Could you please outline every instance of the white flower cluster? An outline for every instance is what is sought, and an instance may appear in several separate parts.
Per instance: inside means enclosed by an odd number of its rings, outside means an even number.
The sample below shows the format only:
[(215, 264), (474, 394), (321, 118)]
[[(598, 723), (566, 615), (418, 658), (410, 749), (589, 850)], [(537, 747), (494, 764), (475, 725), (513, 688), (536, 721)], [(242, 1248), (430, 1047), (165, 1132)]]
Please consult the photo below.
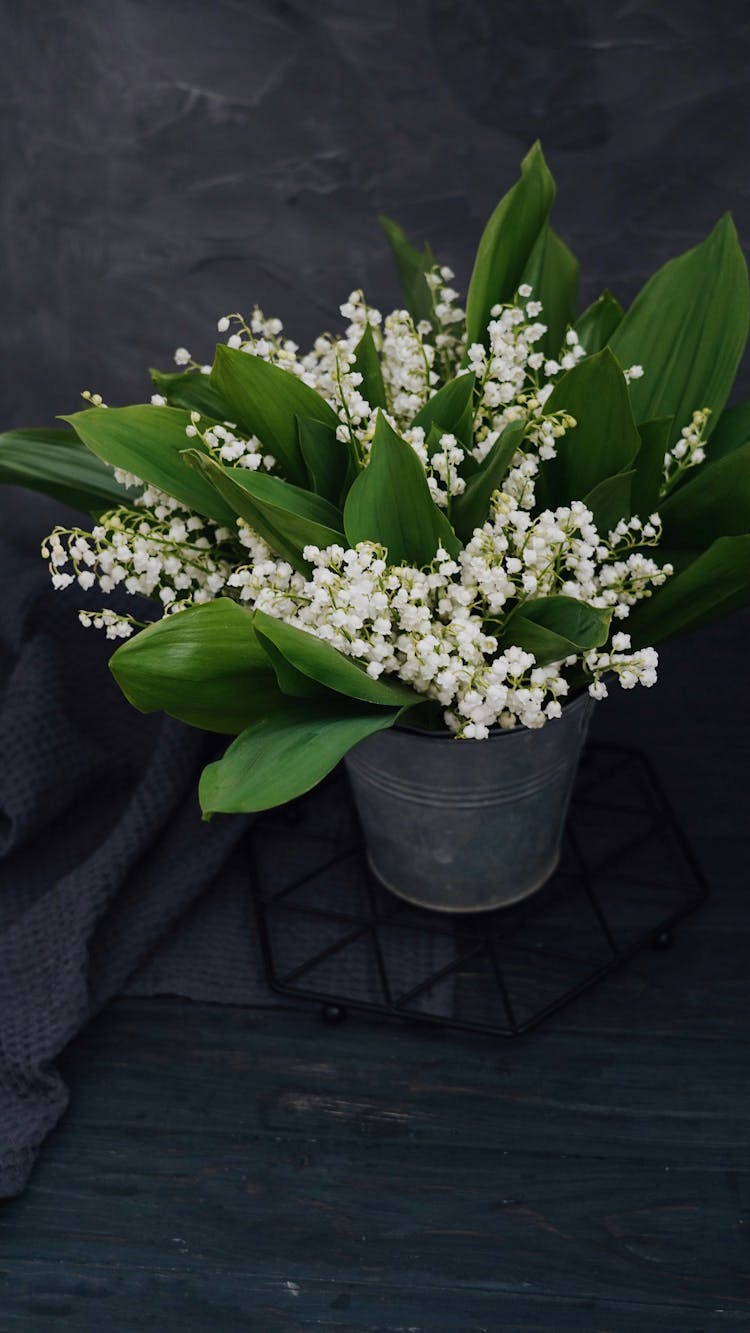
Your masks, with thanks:
[(593, 651), (585, 655), (584, 662), (587, 669), (595, 679), (589, 687), (589, 694), (598, 701), (608, 696), (608, 688), (602, 677), (606, 674), (615, 674), (621, 687), (625, 689), (634, 688), (638, 683), (648, 687), (656, 683), (657, 676), (658, 654), (652, 646), (631, 653), (631, 640), (628, 634), (620, 632), (612, 636), (610, 651)]
[(190, 439), (200, 439), (208, 453), (218, 461), (232, 466), (236, 465), (254, 471), (261, 469), (269, 471), (275, 467), (275, 459), (265, 451), (261, 442), (255, 435), (248, 438), (237, 435), (237, 423), (231, 422), (217, 423), (201, 428), (201, 414), (193, 410), (190, 422), (185, 429), (186, 436)]
[[(118, 508), (103, 515), (91, 532), (56, 527), (41, 549), (49, 564), (54, 588), (62, 589), (75, 583), (87, 592), (95, 587), (107, 595), (121, 587), (129, 594), (158, 600), (166, 613), (211, 600), (222, 594), (234, 565), (233, 552), (229, 545), (234, 533), (182, 508), (173, 498), (148, 486), (135, 502), (141, 509)], [(105, 630), (108, 638), (127, 637), (141, 622), (110, 610), (99, 612), (81, 611), (81, 624)], [(135, 480), (126, 474), (119, 473), (120, 480)]]
[(387, 566), (384, 549), (366, 542), (348, 551), (337, 545), (321, 551), (311, 546), (304, 553), (314, 567), (309, 580), (272, 558), (258, 559), (252, 567), (234, 572), (229, 581), (245, 601), (320, 638), (347, 655), (362, 661), (371, 677), (394, 673), (420, 693), (443, 704), (447, 726), (464, 737), (483, 738), (492, 724), (538, 726), (561, 711), (557, 699), (569, 690), (557, 667), (535, 668), (533, 656), (514, 646), (499, 654), (497, 639), (486, 632), (482, 617), (474, 608), (477, 591), (457, 577), (461, 567), (441, 548), (429, 570)]
[(710, 409), (705, 408), (692, 413), (691, 423), (681, 430), (680, 439), (664, 456), (664, 482), (662, 488), (662, 494), (672, 487), (684, 471), (703, 462), (706, 456), (705, 443), (705, 434), (708, 421), (711, 414)]
[[(365, 662), (371, 677), (391, 672), (443, 706), (446, 725), (463, 737), (484, 739), (493, 725), (538, 727), (560, 714), (560, 701), (570, 688), (562, 671), (571, 661), (539, 667), (533, 655), (513, 645), (498, 651), (508, 613), (528, 599), (562, 593), (625, 618), (634, 602), (664, 581), (668, 574), (637, 550), (621, 556), (635, 529), (616, 530), (603, 542), (595, 528), (591, 512), (580, 502), (532, 517), (512, 496), (497, 492), (491, 517), (454, 560), (442, 549), (428, 570), (387, 565), (385, 551), (369, 542), (352, 549), (308, 547), (304, 554), (314, 568), (309, 579), (279, 560), (249, 531), (244, 539), (254, 558), (253, 563), (230, 574), (228, 585), (245, 602), (319, 637), (345, 654)], [(595, 697), (601, 697), (603, 672), (614, 669), (626, 686), (637, 681), (650, 685), (655, 678), (656, 653), (627, 654), (623, 636), (614, 636), (612, 652), (586, 657)], [(642, 540), (658, 540), (657, 516), (653, 516), (649, 534), (639, 533)]]

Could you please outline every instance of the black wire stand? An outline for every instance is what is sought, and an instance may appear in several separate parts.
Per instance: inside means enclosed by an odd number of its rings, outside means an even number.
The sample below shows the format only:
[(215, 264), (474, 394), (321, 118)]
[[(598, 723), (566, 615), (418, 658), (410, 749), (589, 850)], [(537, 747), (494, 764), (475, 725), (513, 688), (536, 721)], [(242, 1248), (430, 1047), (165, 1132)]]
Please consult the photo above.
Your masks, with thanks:
[(457, 917), (415, 908), (384, 889), (367, 868), (362, 836), (345, 773), (340, 768), (321, 788), (282, 810), (269, 812), (252, 826), (253, 897), (268, 984), (278, 993), (320, 1005), (327, 1020), (337, 1022), (350, 1010), (512, 1038), (527, 1032), (649, 945), (668, 947), (674, 926), (706, 897), (707, 884), (649, 761), (638, 751), (607, 745), (591, 745), (584, 754), (572, 800), (560, 866), (544, 888), (520, 904), (492, 912)]

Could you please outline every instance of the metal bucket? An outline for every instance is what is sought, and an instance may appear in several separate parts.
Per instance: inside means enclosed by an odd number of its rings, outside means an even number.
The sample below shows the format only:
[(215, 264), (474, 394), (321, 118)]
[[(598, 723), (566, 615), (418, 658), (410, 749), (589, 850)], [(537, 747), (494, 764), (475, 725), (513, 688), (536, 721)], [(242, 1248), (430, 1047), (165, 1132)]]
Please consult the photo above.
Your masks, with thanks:
[(459, 741), (443, 734), (400, 727), (371, 736), (356, 746), (345, 759), (366, 841), (369, 865), (379, 880), (397, 895), (416, 905), (444, 912), (479, 912), (506, 906), (525, 898), (543, 885), (558, 865), (564, 825), (577, 768), (594, 703), (586, 693), (564, 707), (562, 717), (535, 731), (522, 727), (496, 732), (484, 741)]

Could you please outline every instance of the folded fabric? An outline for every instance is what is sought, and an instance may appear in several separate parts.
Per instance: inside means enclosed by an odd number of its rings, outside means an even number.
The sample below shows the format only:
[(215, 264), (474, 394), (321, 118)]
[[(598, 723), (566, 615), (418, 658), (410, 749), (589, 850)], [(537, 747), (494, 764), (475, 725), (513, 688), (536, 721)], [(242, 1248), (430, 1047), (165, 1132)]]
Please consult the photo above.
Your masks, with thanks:
[[(101, 634), (80, 628), (75, 612), (87, 599), (79, 588), (53, 592), (38, 552), (38, 540), (60, 512), (47, 502), (7, 491), (2, 498), (0, 665), (0, 1196), (22, 1190), (40, 1145), (65, 1108), (68, 1093), (54, 1063), (65, 1046), (109, 999), (130, 986), (140, 992), (168, 989), (190, 997), (249, 1001), (268, 997), (250, 930), (235, 930), (246, 904), (246, 877), (242, 846), (250, 820), (236, 816), (201, 821), (196, 789), (199, 770), (222, 743), (163, 717), (141, 717), (124, 701), (107, 669), (108, 645)], [(198, 910), (202, 927), (195, 930), (190, 915)]]

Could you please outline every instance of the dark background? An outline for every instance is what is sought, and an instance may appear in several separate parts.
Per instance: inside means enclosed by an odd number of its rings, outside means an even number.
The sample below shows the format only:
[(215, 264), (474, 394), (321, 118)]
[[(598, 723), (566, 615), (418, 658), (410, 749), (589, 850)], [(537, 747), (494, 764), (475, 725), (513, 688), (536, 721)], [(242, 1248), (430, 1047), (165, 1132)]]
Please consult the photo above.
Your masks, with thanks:
[[(398, 301), (396, 282), (375, 213), (386, 210), (454, 267), (463, 290), (482, 225), (535, 136), (540, 136), (559, 185), (556, 226), (582, 259), (584, 303), (608, 284), (625, 303), (658, 265), (705, 235), (721, 212), (731, 207), (742, 236), (750, 243), (748, 72), (750, 68), (750, 8), (733, 0), (634, 0), (609, 6), (598, 0), (404, 0), (367, 5), (354, 0), (106, 0), (48, 0), (26, 5), (2, 4), (3, 73), (1, 250), (4, 315), (1, 326), (2, 424), (40, 424), (76, 407), (86, 386), (116, 405), (148, 396), (147, 365), (169, 368), (178, 343), (209, 361), (217, 316), (258, 303), (302, 343), (336, 322), (338, 303), (358, 284), (385, 309)], [(731, 834), (747, 813), (745, 782), (750, 746), (745, 686), (748, 615), (665, 647), (659, 687), (618, 697), (599, 710), (598, 729), (641, 740), (656, 758), (687, 820), (716, 835)], [(31, 550), (59, 511), (52, 503), (10, 491), (0, 498), (6, 521)]]

